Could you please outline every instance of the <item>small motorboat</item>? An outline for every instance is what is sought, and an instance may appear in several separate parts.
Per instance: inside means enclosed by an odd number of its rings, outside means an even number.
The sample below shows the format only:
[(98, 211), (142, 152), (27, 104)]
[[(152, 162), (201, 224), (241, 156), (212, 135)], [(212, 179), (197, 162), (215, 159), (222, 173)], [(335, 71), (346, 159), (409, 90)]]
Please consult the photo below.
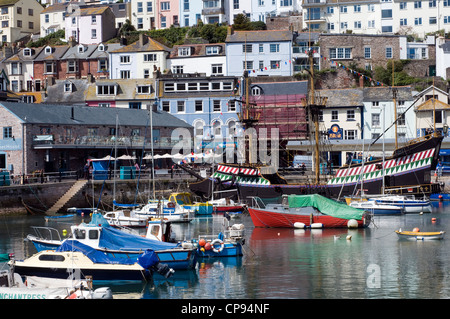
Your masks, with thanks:
[(156, 253), (152, 250), (147, 250), (136, 258), (115, 258), (107, 255), (102, 252), (75, 240), (66, 240), (54, 251), (42, 251), (24, 260), (13, 260), (9, 262), (14, 271), (22, 276), (32, 276), (57, 279), (67, 279), (69, 270), (78, 278), (84, 280), (88, 278), (92, 278), (93, 283), (107, 281), (142, 281), (146, 282), (152, 279), (153, 273), (155, 271), (161, 272), (165, 269), (164, 275), (170, 276), (173, 271), (161, 265)]
[(400, 239), (415, 240), (439, 240), (444, 238), (445, 232), (446, 231), (426, 232), (422, 232), (417, 228), (416, 228), (411, 231), (403, 231), (400, 229), (395, 231), (399, 237)]
[(188, 223), (192, 221), (194, 217), (194, 212), (191, 212), (191, 210), (186, 209), (176, 203), (170, 202), (166, 200), (154, 201), (156, 200), (150, 200), (146, 205), (141, 208), (138, 208), (133, 211), (135, 215), (145, 218), (163, 218), (173, 223)]
[(215, 213), (232, 212), (241, 212), (245, 209), (245, 205), (235, 203), (233, 200), (226, 198), (222, 198), (220, 199), (212, 200), (208, 202), (212, 205), (214, 214)]
[(45, 221), (48, 222), (54, 222), (63, 221), (72, 220), (74, 219), (76, 215), (74, 214), (66, 214), (64, 215), (46, 216), (44, 216)]
[(404, 213), (404, 209), (401, 207), (396, 206), (392, 205), (381, 205), (376, 202), (377, 201), (361, 201), (357, 200), (355, 201), (351, 201), (348, 205), (351, 207), (358, 208), (356, 209), (366, 210), (373, 213), (375, 215), (400, 215)]
[(416, 198), (412, 195), (404, 196), (406, 195), (385, 195), (378, 197), (373, 197), (369, 198), (369, 201), (374, 201), (380, 205), (386, 205), (395, 206), (403, 208), (405, 213), (432, 213), (432, 206), (430, 200), (424, 198), (420, 199)]

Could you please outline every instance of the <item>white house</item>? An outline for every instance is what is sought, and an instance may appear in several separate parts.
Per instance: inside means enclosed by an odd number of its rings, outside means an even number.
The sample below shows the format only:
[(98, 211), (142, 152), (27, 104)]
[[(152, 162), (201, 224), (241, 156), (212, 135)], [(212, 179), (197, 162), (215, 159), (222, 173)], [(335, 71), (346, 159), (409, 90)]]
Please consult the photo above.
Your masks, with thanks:
[(225, 75), (227, 69), (226, 64), (225, 47), (225, 43), (216, 43), (214, 44), (198, 44), (174, 46), (170, 55), (169, 59), (167, 59), (167, 69), (171, 70), (173, 74), (188, 73), (195, 74), (193, 73), (203, 74), (207, 76), (212, 76)]
[(158, 2), (151, 0), (131, 0), (131, 22), (134, 27), (138, 30), (149, 30), (155, 28), (155, 17), (157, 10), (156, 6)]
[(17, 53), (4, 61), (9, 79), (11, 91), (15, 92), (26, 91), (30, 92), (34, 91), (34, 60), (40, 53), (43, 49), (43, 47), (39, 48), (25, 48), (21, 50)]
[(250, 76), (290, 76), (293, 74), (292, 57), (292, 48), (293, 32), (285, 30), (279, 31), (234, 31), (230, 26), (226, 40), (226, 55), (227, 75), (236, 76), (241, 76), (244, 71), (248, 71)]
[(109, 67), (111, 79), (143, 79), (152, 77), (154, 71), (159, 69), (161, 71), (165, 70), (167, 63), (166, 61), (168, 53), (172, 50), (152, 39), (141, 34), (139, 40), (130, 45), (122, 47), (116, 50), (110, 51), (110, 67)]
[(440, 37), (436, 39), (436, 76), (442, 77), (444, 79), (449, 79), (450, 77), (450, 41), (446, 41), (443, 37)]
[(65, 15), (66, 17), (68, 3), (58, 3), (53, 5), (49, 6), (42, 11), (40, 15), (40, 37), (44, 37), (59, 30), (65, 29)]

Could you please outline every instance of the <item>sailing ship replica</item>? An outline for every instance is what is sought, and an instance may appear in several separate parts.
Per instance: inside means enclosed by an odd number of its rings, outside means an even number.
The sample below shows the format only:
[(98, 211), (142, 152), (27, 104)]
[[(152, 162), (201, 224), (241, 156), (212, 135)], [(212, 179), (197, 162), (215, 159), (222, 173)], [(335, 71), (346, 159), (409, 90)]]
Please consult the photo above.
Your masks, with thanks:
[[(245, 203), (250, 204), (252, 196), (271, 202), (285, 195), (319, 194), (331, 198), (340, 198), (346, 196), (351, 196), (363, 181), (364, 195), (378, 195), (383, 188), (385, 194), (395, 194), (428, 195), (441, 192), (441, 184), (431, 182), (431, 171), (436, 169), (443, 136), (439, 131), (409, 141), (406, 145), (396, 148), (391, 156), (367, 162), (353, 163), (344, 165), (337, 170), (335, 176), (323, 184), (320, 180), (319, 135), (319, 113), (326, 105), (327, 100), (317, 95), (314, 90), (312, 57), (314, 53), (310, 52), (310, 69), (311, 83), (307, 98), (304, 101), (304, 106), (314, 124), (315, 149), (314, 154), (315, 174), (316, 178), (315, 183), (294, 184), (290, 183), (268, 166), (247, 164), (243, 165), (223, 163), (218, 165), (217, 169), (211, 177), (189, 184), (190, 190), (194, 193), (206, 199), (214, 192), (214, 198), (233, 198)], [(248, 89), (248, 80), (244, 74), (247, 90), (247, 99), (241, 114), (241, 123), (245, 128), (252, 127), (258, 120), (249, 116)]]

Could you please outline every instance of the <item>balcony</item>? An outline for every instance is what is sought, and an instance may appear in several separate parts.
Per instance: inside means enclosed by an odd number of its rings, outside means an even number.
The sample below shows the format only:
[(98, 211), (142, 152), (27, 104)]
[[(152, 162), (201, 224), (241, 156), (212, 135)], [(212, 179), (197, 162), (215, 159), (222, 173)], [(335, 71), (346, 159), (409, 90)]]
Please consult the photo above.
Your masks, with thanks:
[[(76, 137), (60, 135), (34, 135), (32, 143), (33, 149), (74, 149), (72, 148), (81, 149), (108, 149), (117, 146), (117, 148), (140, 148), (144, 147), (150, 149), (151, 147), (151, 139), (138, 136), (118, 137), (116, 142), (115, 136), (80, 136)], [(160, 139), (154, 139), (153, 145), (154, 149), (169, 149), (174, 147), (181, 140), (174, 140), (169, 137), (161, 137)]]

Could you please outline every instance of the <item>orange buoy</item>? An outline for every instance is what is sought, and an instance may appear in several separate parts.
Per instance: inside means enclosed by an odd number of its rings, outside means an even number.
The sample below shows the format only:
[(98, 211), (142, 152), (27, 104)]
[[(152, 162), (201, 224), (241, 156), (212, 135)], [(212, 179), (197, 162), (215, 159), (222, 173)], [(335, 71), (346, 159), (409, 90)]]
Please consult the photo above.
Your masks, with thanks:
[(204, 247), (206, 243), (205, 239), (200, 239), (199, 241), (199, 245), (203, 247), (203, 245)]
[(413, 230), (413, 232), (419, 232), (420, 231), (418, 227), (415, 227)]
[(436, 218), (433, 218), (431, 219), (433, 223), (434, 222), (436, 221)]
[(208, 242), (206, 243), (204, 248), (206, 249), (204, 250), (210, 250), (211, 248), (211, 244), (212, 243)]

